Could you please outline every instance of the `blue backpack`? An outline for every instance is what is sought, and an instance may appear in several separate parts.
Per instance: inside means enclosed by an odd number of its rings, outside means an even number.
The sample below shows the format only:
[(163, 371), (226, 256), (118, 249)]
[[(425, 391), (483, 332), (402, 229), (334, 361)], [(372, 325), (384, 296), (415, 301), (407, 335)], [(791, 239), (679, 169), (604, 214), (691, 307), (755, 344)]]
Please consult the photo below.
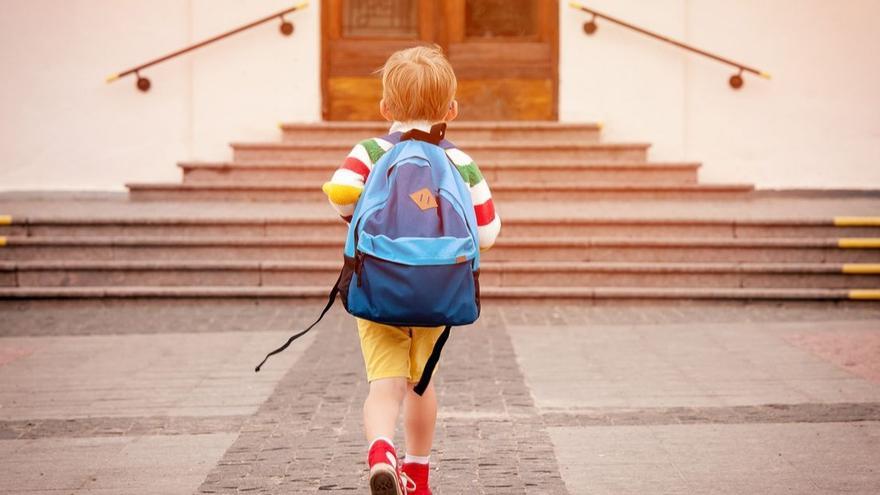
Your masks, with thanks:
[(479, 317), (479, 249), (476, 219), (468, 186), (439, 144), (445, 134), (446, 124), (436, 124), (429, 133), (414, 129), (403, 134), (400, 141), (382, 156), (373, 167), (352, 216), (344, 249), (344, 264), (338, 280), (331, 291), (328, 302), (318, 319), (302, 332), (294, 335), (281, 347), (269, 353), (256, 368), (257, 372), (270, 356), (282, 351), (317, 324), (330, 308), (339, 294), (346, 310), (354, 316), (389, 325), (423, 327), (444, 325), (445, 329), (438, 339), (414, 391), (421, 395), (427, 387), (444, 345), (448, 339), (451, 327), (473, 323)]

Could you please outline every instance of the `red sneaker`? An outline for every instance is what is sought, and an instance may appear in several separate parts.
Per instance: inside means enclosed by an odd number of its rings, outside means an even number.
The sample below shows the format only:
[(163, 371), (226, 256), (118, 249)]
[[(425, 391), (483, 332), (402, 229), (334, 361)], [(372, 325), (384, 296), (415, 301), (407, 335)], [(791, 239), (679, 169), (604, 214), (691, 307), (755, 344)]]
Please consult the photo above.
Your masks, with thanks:
[(396, 451), (389, 443), (383, 440), (376, 440), (370, 449), (368, 456), (368, 461), (370, 472), (370, 487), (372, 495), (406, 495), (407, 491), (407, 487), (404, 483), (405, 476), (401, 476), (399, 464)]
[(428, 482), (430, 469), (429, 468), (429, 464), (425, 464), (410, 462), (412, 463), (403, 463), (401, 470), (414, 484), (414, 489), (409, 492), (414, 495), (432, 495)]

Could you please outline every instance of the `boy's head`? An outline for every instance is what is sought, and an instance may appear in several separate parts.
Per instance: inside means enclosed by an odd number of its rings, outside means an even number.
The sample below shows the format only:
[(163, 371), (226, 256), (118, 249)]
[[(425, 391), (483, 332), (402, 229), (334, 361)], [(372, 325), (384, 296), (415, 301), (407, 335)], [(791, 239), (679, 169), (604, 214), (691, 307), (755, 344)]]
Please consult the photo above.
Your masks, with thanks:
[(380, 105), (380, 111), (387, 120), (412, 121), (416, 120), (434, 122), (454, 120), (458, 112), (457, 103), (454, 99), (457, 85), (456, 77), (451, 66), (437, 45), (431, 47), (419, 46), (395, 52), (390, 56), (381, 70), (383, 89), (383, 95)]

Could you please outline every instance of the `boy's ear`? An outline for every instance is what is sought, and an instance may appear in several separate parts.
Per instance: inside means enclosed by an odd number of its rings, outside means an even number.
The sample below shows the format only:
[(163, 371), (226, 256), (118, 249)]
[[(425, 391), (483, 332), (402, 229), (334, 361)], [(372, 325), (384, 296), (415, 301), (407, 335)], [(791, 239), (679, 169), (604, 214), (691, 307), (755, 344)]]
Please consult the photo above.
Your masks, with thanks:
[(385, 104), (384, 98), (380, 100), (379, 105), (379, 109), (380, 113), (385, 120), (390, 122), (394, 120), (391, 115), (386, 105)]
[(454, 120), (458, 115), (458, 104), (457, 100), (453, 100), (450, 105), (450, 107), (444, 119), (445, 122), (449, 122)]

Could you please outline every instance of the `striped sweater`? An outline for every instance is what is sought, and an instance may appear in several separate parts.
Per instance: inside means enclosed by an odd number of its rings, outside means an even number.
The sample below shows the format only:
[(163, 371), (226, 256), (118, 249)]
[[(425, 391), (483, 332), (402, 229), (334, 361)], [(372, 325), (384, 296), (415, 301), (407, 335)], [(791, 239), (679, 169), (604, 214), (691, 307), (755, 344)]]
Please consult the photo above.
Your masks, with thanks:
[[(346, 222), (350, 221), (357, 201), (373, 166), (386, 151), (399, 142), (403, 132), (415, 128), (429, 132), (431, 123), (423, 122), (408, 123), (395, 122), (386, 136), (367, 139), (355, 145), (340, 167), (335, 171), (330, 181), (324, 184), (323, 189), (333, 207)], [(479, 246), (481, 250), (486, 250), (493, 245), (500, 231), (501, 221), (495, 210), (490, 190), (486, 181), (476, 164), (467, 154), (457, 148), (450, 142), (444, 139), (440, 144), (469, 187), (478, 227)]]

